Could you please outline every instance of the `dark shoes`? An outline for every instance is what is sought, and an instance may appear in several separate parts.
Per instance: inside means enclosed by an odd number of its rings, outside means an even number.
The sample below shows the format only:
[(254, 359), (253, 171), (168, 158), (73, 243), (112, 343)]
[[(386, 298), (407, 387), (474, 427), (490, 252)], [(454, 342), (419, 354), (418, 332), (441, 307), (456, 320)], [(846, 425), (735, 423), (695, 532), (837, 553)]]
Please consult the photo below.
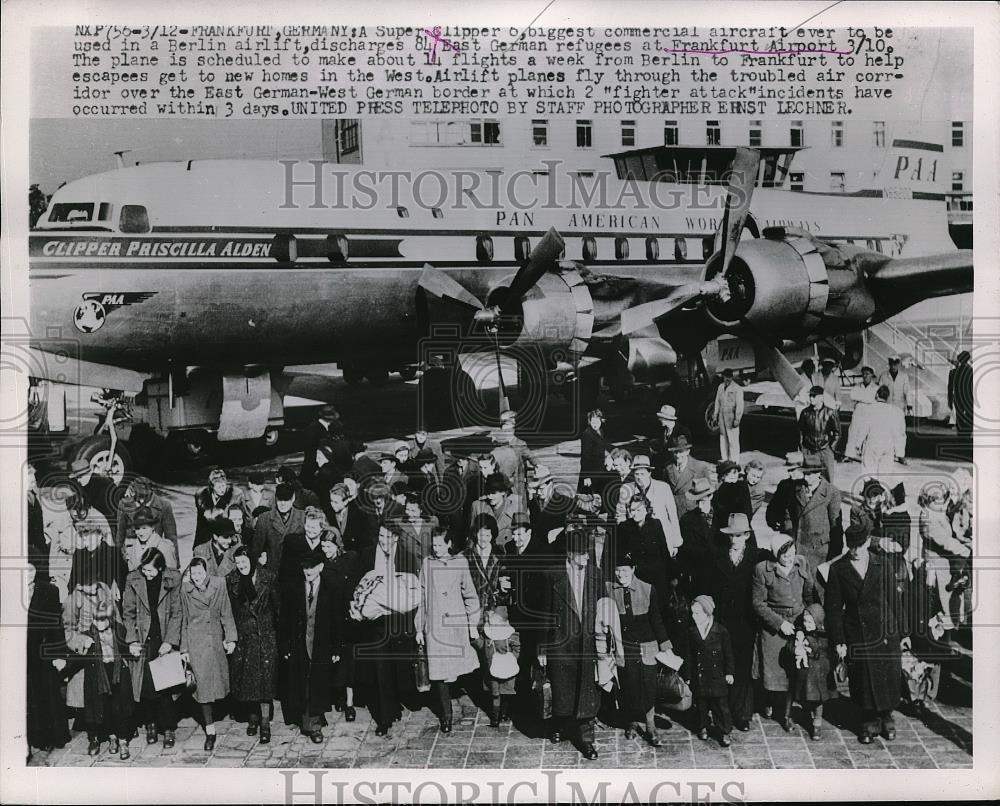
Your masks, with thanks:
[(442, 720), (440, 723), (440, 729), (442, 733), (447, 734), (452, 732), (452, 720)]
[(260, 728), (260, 733), (259, 742), (262, 744), (268, 744), (271, 739), (271, 733), (269, 724), (263, 724)]
[(873, 743), (873, 737), (867, 733), (863, 733), (858, 736), (858, 743), (867, 745)]
[(318, 744), (323, 742), (325, 738), (321, 730), (317, 730), (310, 733), (309, 736), (310, 741), (315, 744)]
[(88, 744), (87, 754), (90, 756), (95, 756), (99, 754), (101, 744), (98, 740), (94, 738), (90, 738)]
[(390, 725), (385, 725), (379, 724), (376, 728), (375, 735), (378, 737), (383, 737), (388, 735)]
[(735, 728), (742, 732), (748, 732), (750, 729), (750, 724), (747, 720), (742, 720), (734, 723)]
[(498, 714), (494, 713), (490, 715), (489, 727), (494, 728), (500, 728), (500, 718)]
[(810, 740), (817, 741), (821, 739), (820, 727), (816, 725), (811, 725), (809, 731)]
[[(167, 730), (164, 734), (164, 738), (163, 745), (164, 749), (168, 749), (174, 747), (175, 743), (175, 735), (173, 730)], [(147, 739), (148, 742), (148, 736)]]
[(771, 718), (773, 711), (773, 707), (769, 705), (764, 707), (763, 713), (764, 718)]
[(560, 743), (563, 739), (562, 733), (559, 729), (555, 729), (551, 731), (549, 738), (551, 743), (556, 744)]
[(204, 746), (204, 751), (211, 752), (214, 748), (216, 740), (216, 734), (207, 734), (205, 739)]
[(582, 754), (585, 759), (590, 761), (598, 759), (598, 752), (593, 744), (588, 744), (583, 747)]
[(896, 736), (896, 731), (894, 727), (889, 727), (887, 728), (883, 728), (880, 735), (886, 740), (889, 741), (895, 740)]
[(793, 725), (791, 718), (786, 717), (778, 721), (785, 732), (791, 732)]
[(731, 746), (732, 742), (729, 733), (725, 733), (721, 735), (719, 741), (720, 745), (725, 748)]
[(707, 728), (701, 728), (697, 734), (698, 739), (703, 740), (701, 741), (706, 741), (709, 737)]
[(146, 725), (146, 740), (147, 744), (151, 745), (157, 743), (157, 731), (155, 725)]
[(247, 725), (246, 731), (246, 736), (253, 736), (257, 735), (258, 731), (258, 723), (252, 722)]
[(646, 735), (646, 739), (650, 746), (655, 747), (662, 747), (662, 742), (655, 728), (651, 730), (647, 730)]
[(355, 708), (352, 706), (345, 706), (343, 711), (344, 715), (345, 722), (352, 722), (356, 721), (357, 716)]
[(109, 743), (108, 747), (109, 753), (113, 755), (118, 754), (120, 748), (120, 744), (118, 738), (112, 738), (114, 739), (109, 739)]

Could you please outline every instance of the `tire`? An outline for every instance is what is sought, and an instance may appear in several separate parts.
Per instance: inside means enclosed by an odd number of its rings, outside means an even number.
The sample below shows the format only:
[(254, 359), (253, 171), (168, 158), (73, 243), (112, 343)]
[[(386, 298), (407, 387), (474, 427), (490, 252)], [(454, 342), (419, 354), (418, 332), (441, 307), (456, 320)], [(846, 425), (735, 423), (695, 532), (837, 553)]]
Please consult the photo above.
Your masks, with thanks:
[(342, 366), (342, 374), (345, 382), (349, 386), (355, 387), (360, 385), (363, 381), (364, 377), (364, 373), (358, 368), (354, 366)]
[(76, 447), (71, 454), (70, 462), (81, 459), (88, 461), (98, 474), (109, 476), (116, 484), (120, 483), (126, 475), (134, 472), (134, 464), (130, 453), (124, 441), (119, 440), (116, 445), (114, 463), (110, 472), (106, 472), (104, 467), (111, 444), (110, 437), (106, 435), (102, 435), (89, 438)]
[(260, 438), (261, 444), (265, 449), (271, 449), (277, 446), (281, 440), (281, 429), (274, 427), (268, 427), (265, 431), (264, 435)]
[(697, 400), (694, 407), (694, 427), (697, 432), (703, 436), (708, 437), (717, 437), (720, 432), (718, 422), (712, 418), (712, 412), (714, 407), (715, 389), (713, 386), (711, 393)]
[(404, 366), (398, 370), (399, 374), (404, 381), (413, 381), (417, 376), (417, 368), (414, 366)]

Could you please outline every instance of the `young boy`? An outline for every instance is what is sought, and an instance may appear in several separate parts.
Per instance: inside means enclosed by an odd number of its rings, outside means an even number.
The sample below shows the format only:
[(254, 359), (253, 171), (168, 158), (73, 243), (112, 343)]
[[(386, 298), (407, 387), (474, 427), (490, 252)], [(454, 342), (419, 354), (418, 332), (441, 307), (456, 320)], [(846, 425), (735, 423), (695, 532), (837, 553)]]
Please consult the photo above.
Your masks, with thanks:
[(715, 724), (720, 734), (720, 745), (728, 748), (731, 744), (732, 721), (728, 704), (728, 687), (734, 684), (735, 662), (728, 630), (714, 620), (715, 599), (707, 595), (700, 595), (695, 598), (691, 606), (693, 624), (690, 630), (692, 659), (690, 684), (699, 716), (699, 739), (706, 740), (708, 736), (708, 716), (710, 710)]

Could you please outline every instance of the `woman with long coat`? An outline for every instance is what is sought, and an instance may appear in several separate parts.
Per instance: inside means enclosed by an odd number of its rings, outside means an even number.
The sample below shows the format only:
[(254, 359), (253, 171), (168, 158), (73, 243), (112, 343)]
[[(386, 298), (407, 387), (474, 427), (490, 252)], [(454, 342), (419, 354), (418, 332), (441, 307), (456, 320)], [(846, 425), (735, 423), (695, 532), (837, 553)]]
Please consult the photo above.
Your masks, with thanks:
[(776, 559), (761, 560), (755, 568), (752, 591), (753, 608), (759, 622), (758, 653), (760, 660), (760, 678), (773, 706), (783, 698), (779, 721), (786, 732), (791, 730), (791, 712), (792, 698), (789, 693), (795, 670), (792, 648), (796, 621), (808, 605), (812, 604), (815, 598), (810, 565), (803, 556), (795, 554), (795, 542), (789, 538), (776, 552)]
[(479, 599), (479, 617), (476, 647), (479, 653), (483, 688), (489, 693), (491, 700), (490, 727), (497, 727), (507, 720), (507, 700), (513, 693), (514, 681), (507, 685), (495, 679), (490, 673), (491, 657), (487, 654), (484, 629), (488, 612), (508, 603), (512, 586), (509, 572), (504, 567), (505, 553), (496, 543), (498, 532), (497, 520), (487, 512), (474, 516), (465, 553), (473, 583)]
[(480, 600), (470, 572), (467, 557), (453, 553), (453, 540), (447, 531), (437, 530), (432, 537), (432, 555), (423, 560), (421, 572), (421, 595), (415, 618), (416, 640), (426, 651), (433, 702), (438, 706), (441, 732), (451, 733), (453, 716), (449, 684), (479, 668), (479, 659), (472, 643), (479, 639)]
[(27, 670), (26, 679), (27, 740), (29, 746), (46, 750), (65, 746), (70, 740), (64, 701), (60, 689), (60, 672), (65, 666), (65, 639), (63, 633), (58, 589), (29, 563), (28, 590), (29, 600), (26, 635), (27, 640), (26, 657)]
[(150, 548), (143, 553), (138, 570), (130, 573), (126, 578), (122, 609), (129, 654), (132, 658), (131, 675), (134, 699), (138, 706), (137, 710), (146, 727), (146, 744), (154, 744), (157, 740), (158, 730), (164, 733), (164, 749), (174, 746), (177, 720), (173, 699), (169, 692), (157, 692), (153, 684), (148, 662), (180, 648), (182, 619), (180, 597), (181, 576), (177, 571), (167, 568), (164, 556), (157, 548)]
[(270, 723), (273, 718), (273, 704), (276, 688), (277, 643), (276, 620), (279, 605), (275, 574), (266, 568), (254, 563), (247, 547), (239, 546), (234, 553), (235, 569), (228, 574), (226, 581), (237, 632), (240, 638), (230, 658), (230, 673), (231, 693), (236, 701), (253, 704), (246, 732), (250, 737), (260, 732), (260, 742), (265, 745), (271, 740)]
[(610, 474), (606, 467), (606, 456), (614, 446), (607, 441), (602, 431), (605, 419), (600, 409), (596, 409), (588, 413), (588, 426), (581, 435), (581, 456), (578, 493), (595, 493), (603, 497)]
[(339, 661), (334, 665), (332, 680), (334, 704), (337, 711), (343, 711), (346, 722), (355, 722), (357, 717), (354, 701), (354, 690), (356, 683), (356, 667), (354, 646), (360, 638), (357, 622), (349, 618), (348, 611), (354, 591), (363, 573), (360, 568), (360, 558), (357, 551), (342, 547), (342, 536), (335, 527), (325, 531), (321, 537), (320, 547), (325, 559), (322, 575), (333, 587), (335, 603), (333, 617), (336, 622), (340, 643)]
[(201, 707), (206, 732), (205, 751), (214, 749), (216, 733), (212, 710), (213, 703), (226, 697), (230, 690), (229, 669), (227, 656), (234, 651), (238, 636), (225, 581), (222, 577), (211, 576), (204, 558), (195, 557), (191, 562), (186, 576), (181, 585), (182, 622), (181, 627), (181, 652), (189, 664), (196, 681), (194, 699)]
[(755, 567), (762, 557), (754, 536), (750, 530), (748, 517), (742, 513), (736, 513), (729, 519), (729, 525), (721, 530), (723, 540), (717, 541), (706, 572), (698, 575), (700, 580), (698, 593), (711, 595), (715, 604), (714, 619), (726, 628), (731, 642), (734, 664), (734, 683), (729, 688), (729, 706), (734, 726), (741, 731), (748, 731), (753, 709), (753, 682), (752, 673), (755, 635), (751, 591)]

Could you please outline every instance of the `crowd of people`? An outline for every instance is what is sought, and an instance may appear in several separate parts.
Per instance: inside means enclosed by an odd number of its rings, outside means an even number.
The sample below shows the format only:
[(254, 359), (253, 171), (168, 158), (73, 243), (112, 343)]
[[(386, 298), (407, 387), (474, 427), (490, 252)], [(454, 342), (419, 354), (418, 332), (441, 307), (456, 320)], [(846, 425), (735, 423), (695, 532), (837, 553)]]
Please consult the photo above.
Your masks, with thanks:
[[(307, 429), (302, 469), (282, 466), (274, 480), (253, 472), (241, 487), (217, 467), (196, 496), (193, 530), (181, 528), (167, 499), (140, 476), (115, 485), (82, 461), (71, 464), (68, 479), (47, 488), (46, 506), (66, 507), (67, 527), (54, 527), (31, 474), (28, 495), (29, 576), (27, 737), (31, 748), (64, 746), (70, 717), (88, 736), (88, 752), (130, 756), (130, 740), (174, 746), (178, 721), (190, 712), (204, 729), (204, 750), (213, 749), (220, 712), (246, 721), (246, 734), (269, 743), (277, 699), (283, 720), (319, 744), (333, 708), (351, 723), (365, 707), (379, 737), (387, 735), (406, 709), (432, 708), (444, 733), (453, 730), (453, 697), (465, 691), (498, 729), (510, 721), (544, 730), (553, 743), (569, 739), (589, 761), (599, 757), (593, 736), (596, 717), (659, 746), (665, 681), (690, 698), (694, 731), (727, 747), (759, 711), (791, 731), (796, 702), (813, 740), (821, 735), (824, 705), (845, 677), (859, 711), (859, 741), (894, 738), (893, 712), (904, 698), (903, 657), (928, 656), (970, 621), (972, 482), (947, 480), (920, 490), (918, 522), (910, 520), (905, 486), (888, 479), (889, 459), (900, 457), (873, 410), (865, 415), (850, 447), (880, 456), (849, 519), (834, 480), (842, 438), (839, 418), (816, 383), (799, 418), (799, 449), (785, 455), (785, 477), (769, 496), (761, 461), (741, 462), (739, 427), (743, 402), (727, 377), (716, 400), (724, 457), (716, 464), (695, 457), (693, 437), (669, 404), (656, 413), (663, 430), (645, 443), (626, 447), (608, 442), (600, 409), (588, 414), (577, 485), (555, 479), (517, 434), (515, 412), (506, 412), (487, 445), (439, 444), (423, 430), (375, 455), (350, 434), (332, 405)], [(870, 406), (890, 406), (880, 386)], [(194, 539), (190, 562), (181, 560), (186, 539)]]

